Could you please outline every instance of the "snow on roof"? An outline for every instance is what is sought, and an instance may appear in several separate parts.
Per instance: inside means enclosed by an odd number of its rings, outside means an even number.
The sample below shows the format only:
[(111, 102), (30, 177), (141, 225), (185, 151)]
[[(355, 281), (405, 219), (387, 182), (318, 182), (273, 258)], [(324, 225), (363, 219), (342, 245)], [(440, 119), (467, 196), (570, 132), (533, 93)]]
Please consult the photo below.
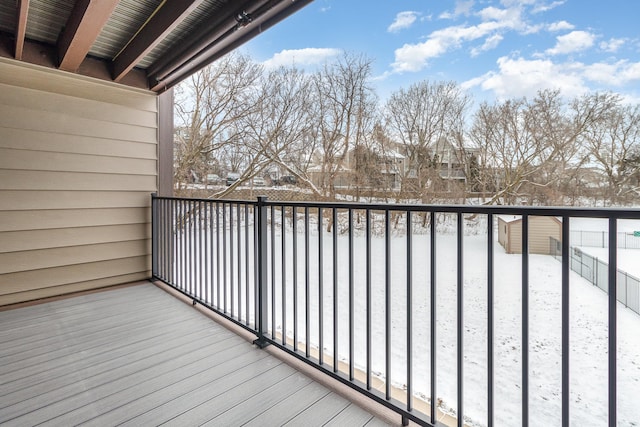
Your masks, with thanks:
[(404, 159), (405, 157), (405, 156), (394, 150), (389, 150), (385, 153), (386, 157), (391, 158)]
[[(522, 215), (497, 215), (497, 217), (507, 223), (518, 221), (522, 219)], [(540, 217), (545, 217), (552, 218), (558, 221), (558, 222), (562, 222), (562, 218), (558, 217), (550, 216), (540, 215)], [(531, 214), (530, 217), (531, 219)], [(536, 216), (538, 215), (533, 215)]]
[(497, 215), (498, 218), (508, 223), (516, 221), (521, 220), (522, 217), (518, 215)]

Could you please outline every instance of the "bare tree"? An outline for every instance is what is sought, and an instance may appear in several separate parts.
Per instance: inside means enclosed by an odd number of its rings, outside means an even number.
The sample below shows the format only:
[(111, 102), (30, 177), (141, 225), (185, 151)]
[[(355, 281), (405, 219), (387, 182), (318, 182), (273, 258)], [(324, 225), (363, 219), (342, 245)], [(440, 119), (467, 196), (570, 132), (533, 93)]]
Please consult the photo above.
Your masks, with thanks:
[(507, 204), (515, 204), (528, 195), (526, 186), (532, 182), (532, 178), (541, 168), (550, 153), (545, 145), (538, 145), (540, 141), (535, 139), (531, 132), (531, 128), (527, 123), (533, 118), (529, 111), (526, 99), (509, 100), (493, 105), (483, 103), (475, 115), (473, 127), (469, 135), (483, 148), (485, 166), (483, 180), (487, 187), (493, 187), (497, 190), (490, 203), (503, 201)]
[(334, 198), (336, 179), (340, 173), (346, 169), (346, 158), (349, 148), (363, 143), (371, 132), (377, 101), (374, 91), (368, 86), (371, 75), (371, 60), (363, 56), (345, 53), (338, 61), (326, 64), (323, 69), (314, 75), (314, 125), (311, 130), (311, 138), (321, 143), (318, 153), (320, 171), (317, 185), (325, 197)]
[[(438, 177), (437, 172), (434, 168), (434, 153), (437, 149), (437, 144), (444, 138), (463, 134), (465, 122), (465, 113), (471, 101), (469, 96), (454, 82), (435, 82), (423, 81), (412, 85), (407, 89), (400, 89), (392, 94), (386, 104), (385, 111), (386, 122), (392, 137), (400, 143), (408, 164), (404, 178), (404, 186), (422, 193), (428, 183), (433, 181)], [(413, 186), (408, 185), (410, 180), (414, 182)]]
[(584, 134), (585, 145), (588, 149), (588, 156), (589, 164), (601, 172), (606, 179), (605, 196), (609, 203), (616, 203), (623, 202), (630, 196), (637, 196), (640, 189), (637, 184), (637, 172), (633, 167), (640, 148), (640, 105), (623, 105), (620, 96), (613, 94), (589, 94), (576, 101), (577, 105), (591, 106), (596, 105), (601, 113), (596, 120), (591, 121)]
[(480, 173), (482, 185), (495, 192), (491, 203), (502, 201), (509, 204), (525, 202), (532, 204), (564, 204), (568, 186), (577, 185), (581, 172), (589, 160), (585, 155), (583, 146), (589, 141), (601, 141), (602, 124), (616, 103), (616, 98), (609, 95), (587, 95), (566, 105), (558, 91), (540, 91), (531, 102), (525, 98), (505, 101), (494, 105), (482, 104), (476, 113), (470, 135), (478, 147), (483, 147), (481, 157), (484, 167)]
[(201, 175), (208, 171), (210, 163), (214, 163), (220, 150), (238, 138), (236, 122), (253, 111), (254, 105), (247, 101), (263, 69), (247, 57), (235, 53), (226, 56), (195, 74), (178, 87), (175, 102), (176, 121), (175, 150), (175, 181), (180, 184), (185, 184), (194, 173)]
[[(241, 171), (239, 182), (252, 178), (261, 173), (268, 167), (274, 164), (294, 176), (318, 195), (320, 194), (306, 174), (306, 166), (309, 162), (308, 157), (314, 148), (306, 145), (309, 141), (307, 137), (311, 126), (309, 114), (311, 103), (310, 94), (311, 88), (309, 78), (301, 71), (293, 67), (282, 67), (264, 74), (249, 101), (255, 106), (252, 112), (238, 119), (237, 125), (242, 131), (235, 147), (236, 151), (245, 153), (245, 163)], [(232, 190), (233, 187), (218, 195), (223, 195)]]

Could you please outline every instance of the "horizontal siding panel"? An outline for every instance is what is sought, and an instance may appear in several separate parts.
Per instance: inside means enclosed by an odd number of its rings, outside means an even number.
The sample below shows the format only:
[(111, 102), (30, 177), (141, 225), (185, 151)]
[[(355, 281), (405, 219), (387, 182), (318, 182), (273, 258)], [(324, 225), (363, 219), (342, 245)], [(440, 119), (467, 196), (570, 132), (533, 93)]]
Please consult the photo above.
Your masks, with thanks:
[(0, 59), (0, 275), (5, 293), (11, 291), (12, 302), (120, 283), (149, 277), (150, 193), (157, 191), (158, 98), (154, 93), (26, 64), (19, 64)]
[(73, 246), (140, 240), (152, 238), (150, 227), (142, 227), (138, 224), (128, 224), (126, 225), (118, 225), (94, 227), (35, 230), (5, 232), (0, 243), (0, 253), (24, 251), (38, 249), (57, 248)]
[(151, 203), (150, 191), (53, 191), (43, 191), (5, 190), (0, 192), (0, 211), (15, 210), (32, 210), (73, 209), (87, 209), (120, 207), (124, 208), (137, 207), (149, 207)]
[(91, 281), (73, 283), (58, 286), (25, 291), (6, 295), (0, 295), (0, 306), (35, 300), (90, 290), (98, 289), (116, 285), (125, 284), (137, 281), (144, 280), (149, 278), (149, 272), (136, 273), (121, 275), (111, 276)]
[(0, 105), (0, 127), (34, 130), (53, 133), (79, 135), (97, 137), (107, 137), (111, 139), (153, 143), (157, 141), (157, 127), (145, 127), (107, 122), (76, 117), (62, 113), (57, 113), (4, 105)]
[(0, 169), (8, 169), (42, 171), (77, 172), (116, 174), (156, 175), (157, 160), (134, 159), (115, 157), (110, 157), (80, 154), (62, 153), (9, 149), (0, 148)]
[(129, 88), (92, 78), (70, 74), (60, 71), (23, 63), (17, 64), (6, 59), (0, 58), (0, 83), (32, 89), (115, 104), (152, 112), (157, 112), (157, 99), (155, 93), (138, 89)]
[(0, 170), (0, 190), (84, 190), (107, 191), (144, 191), (155, 192), (157, 183), (155, 175), (124, 175), (67, 172), (36, 171)]
[(155, 127), (157, 123), (157, 113), (123, 106), (114, 109), (112, 104), (53, 93), (24, 88), (20, 88), (5, 84), (0, 84), (0, 104), (56, 113), (62, 110), (67, 114), (75, 117), (117, 123), (149, 127)]
[(137, 241), (130, 241), (49, 249), (44, 249), (6, 253), (0, 253), (0, 274), (41, 269), (109, 260), (146, 255), (150, 253), (150, 240), (139, 240)]
[(0, 148), (7, 148), (66, 153), (70, 153), (148, 159), (157, 160), (157, 143), (136, 142), (77, 135), (67, 135), (21, 129), (7, 128), (0, 128)]
[(54, 287), (70, 283), (93, 281), (102, 278), (112, 276), (115, 271), (119, 274), (147, 273), (150, 268), (148, 256), (126, 258), (59, 267), (5, 274), (0, 275), (0, 295), (10, 294), (20, 292), (26, 289), (38, 289)]
[(10, 211), (0, 212), (0, 231), (36, 230), (42, 229), (74, 228), (79, 227), (124, 224), (149, 224), (150, 218), (150, 208), (114, 208), (110, 209), (80, 209), (37, 211)]

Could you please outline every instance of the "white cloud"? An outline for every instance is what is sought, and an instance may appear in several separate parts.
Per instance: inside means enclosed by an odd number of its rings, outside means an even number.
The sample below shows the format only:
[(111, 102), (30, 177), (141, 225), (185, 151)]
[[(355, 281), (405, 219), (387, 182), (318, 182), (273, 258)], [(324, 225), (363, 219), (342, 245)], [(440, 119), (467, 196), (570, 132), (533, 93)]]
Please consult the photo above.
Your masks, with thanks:
[(594, 35), (586, 31), (573, 31), (568, 34), (556, 37), (557, 41), (556, 45), (552, 48), (546, 50), (546, 53), (552, 55), (567, 54), (585, 50), (593, 46), (595, 39)]
[(263, 62), (263, 65), (267, 68), (276, 68), (280, 66), (289, 66), (294, 65), (303, 67), (317, 65), (324, 63), (328, 59), (341, 53), (340, 49), (328, 48), (303, 48), (305, 49), (289, 50), (282, 50), (281, 52), (277, 53), (271, 58)]
[(468, 1), (456, 0), (456, 6), (453, 12), (446, 11), (439, 15), (439, 19), (454, 19), (460, 16), (468, 16), (471, 12), (475, 2), (474, 0), (466, 0)]
[(532, 9), (532, 13), (535, 14), (549, 11), (565, 3), (565, 0), (560, 0), (562, 1), (555, 1), (550, 3), (546, 3), (542, 2), (538, 4)]
[(484, 44), (480, 47), (474, 48), (471, 52), (471, 56), (474, 57), (479, 55), (483, 52), (490, 50), (495, 49), (504, 38), (501, 34), (495, 34), (486, 38)]
[(640, 80), (640, 62), (631, 63), (625, 60), (621, 60), (614, 63), (596, 63), (585, 66), (584, 76), (591, 81), (601, 84), (617, 86), (623, 86)]
[(506, 99), (523, 96), (532, 97), (541, 89), (560, 89), (563, 95), (572, 97), (589, 91), (579, 71), (580, 66), (572, 63), (556, 64), (549, 60), (528, 60), (521, 58), (514, 59), (506, 57), (500, 57), (497, 62), (500, 71), (490, 72), (482, 76), (463, 83), (464, 88), (479, 86), (484, 90), (491, 91), (500, 99)]
[(607, 52), (614, 53), (618, 51), (625, 43), (625, 39), (613, 38), (609, 39), (611, 40), (601, 42), (599, 45), (600, 49), (601, 49)]
[(397, 32), (403, 29), (409, 28), (416, 20), (419, 15), (418, 12), (410, 11), (404, 11), (397, 14), (395, 19), (393, 23), (388, 27), (387, 32)]
[(614, 63), (607, 63), (603, 62), (590, 64), (570, 61), (562, 63), (555, 63), (549, 59), (542, 59), (530, 60), (522, 58), (514, 58), (502, 57), (497, 60), (498, 70), (492, 71), (464, 82), (461, 86), (466, 89), (478, 87), (484, 90), (493, 92), (498, 99), (507, 99), (524, 96), (533, 97), (541, 89), (559, 89), (564, 96), (571, 97), (577, 96), (593, 89), (609, 89), (620, 87), (640, 81), (640, 62), (619, 61)]
[(566, 21), (562, 20), (562, 21), (555, 22), (548, 25), (548, 30), (552, 32), (571, 30), (572, 30), (576, 27), (574, 25)]
[(517, 12), (517, 10), (512, 8), (508, 9), (502, 9), (491, 6), (483, 9), (478, 12), (478, 16), (484, 21), (495, 20), (501, 21), (506, 19), (509, 14), (513, 14), (513, 12)]
[(484, 48), (486, 50), (490, 49), (502, 40), (501, 32), (513, 30), (522, 32), (533, 31), (522, 19), (521, 12), (518, 8), (504, 9), (489, 7), (478, 13), (484, 21), (476, 25), (466, 26), (461, 25), (446, 27), (432, 32), (424, 42), (412, 44), (407, 44), (395, 50), (395, 60), (392, 66), (394, 72), (416, 72), (427, 66), (430, 60), (440, 56), (451, 50), (459, 48), (465, 43), (488, 37), (483, 47), (472, 50), (472, 55), (477, 54)]
[(392, 65), (394, 72), (406, 72), (404, 71), (415, 72), (420, 70), (425, 67), (429, 59), (437, 57), (441, 55), (447, 51), (447, 46), (441, 39), (430, 39), (425, 42), (417, 44), (406, 44), (395, 51), (395, 61)]

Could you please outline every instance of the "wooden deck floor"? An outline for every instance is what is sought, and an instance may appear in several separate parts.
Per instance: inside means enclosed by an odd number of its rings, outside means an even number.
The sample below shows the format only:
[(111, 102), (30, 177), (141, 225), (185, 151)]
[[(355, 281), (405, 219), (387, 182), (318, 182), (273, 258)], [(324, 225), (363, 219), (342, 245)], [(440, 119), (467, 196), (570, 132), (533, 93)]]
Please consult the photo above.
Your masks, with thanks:
[(148, 283), (96, 293), (0, 312), (0, 426), (20, 426), (41, 424), (68, 426), (82, 424), (101, 426), (118, 425), (144, 426), (165, 424), (179, 426), (204, 425), (236, 426), (241, 425), (369, 426), (386, 425), (384, 422), (237, 335), (152, 284)]

